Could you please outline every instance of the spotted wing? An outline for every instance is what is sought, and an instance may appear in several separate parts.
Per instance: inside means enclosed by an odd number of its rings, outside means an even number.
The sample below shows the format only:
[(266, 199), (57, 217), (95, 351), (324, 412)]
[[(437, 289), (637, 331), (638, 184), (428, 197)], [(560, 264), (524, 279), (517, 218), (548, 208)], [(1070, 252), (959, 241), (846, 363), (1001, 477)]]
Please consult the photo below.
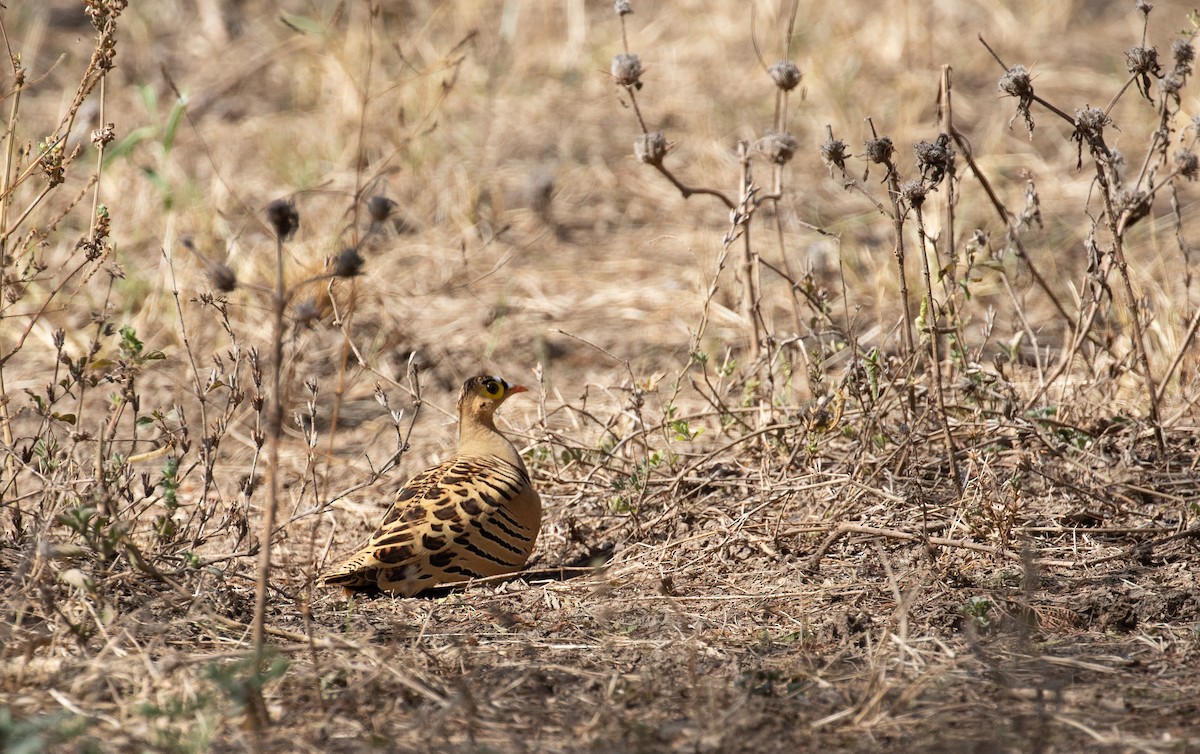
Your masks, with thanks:
[(534, 546), (540, 525), (540, 502), (524, 469), (494, 456), (456, 458), (425, 471), (413, 478), (397, 494), (396, 501), (368, 544), (342, 564), (324, 575), (322, 583), (353, 589), (376, 589), (410, 596), (431, 587), (472, 578), (517, 571), (523, 566)]

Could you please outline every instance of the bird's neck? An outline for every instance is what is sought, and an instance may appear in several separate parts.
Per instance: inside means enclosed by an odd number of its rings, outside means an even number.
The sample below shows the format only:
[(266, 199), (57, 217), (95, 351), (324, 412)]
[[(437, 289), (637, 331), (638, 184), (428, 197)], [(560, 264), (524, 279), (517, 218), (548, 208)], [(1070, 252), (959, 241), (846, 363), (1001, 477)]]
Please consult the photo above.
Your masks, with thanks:
[(521, 458), (513, 444), (496, 429), (491, 417), (479, 417), (467, 418), (460, 418), (458, 456), (497, 456), (520, 468), (525, 468)]

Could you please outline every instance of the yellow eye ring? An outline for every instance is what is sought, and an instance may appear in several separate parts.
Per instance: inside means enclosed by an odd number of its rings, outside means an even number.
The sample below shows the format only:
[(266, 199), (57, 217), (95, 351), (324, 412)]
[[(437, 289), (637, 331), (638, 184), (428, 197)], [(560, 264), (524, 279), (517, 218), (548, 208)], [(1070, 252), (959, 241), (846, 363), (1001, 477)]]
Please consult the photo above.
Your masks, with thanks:
[(484, 389), (487, 395), (494, 397), (499, 397), (503, 391), (501, 384), (495, 380), (491, 379), (484, 382)]

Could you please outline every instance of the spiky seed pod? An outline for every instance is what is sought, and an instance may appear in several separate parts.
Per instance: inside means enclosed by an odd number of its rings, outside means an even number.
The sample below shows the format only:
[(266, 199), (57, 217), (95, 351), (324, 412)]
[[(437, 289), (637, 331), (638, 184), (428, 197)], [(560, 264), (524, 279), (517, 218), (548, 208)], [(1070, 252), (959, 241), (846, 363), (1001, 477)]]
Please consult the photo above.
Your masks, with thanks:
[(379, 195), (368, 198), (367, 207), (368, 213), (372, 221), (376, 223), (383, 223), (389, 218), (396, 207), (397, 203), (389, 198)]
[(1018, 64), (1009, 68), (1005, 74), (999, 79), (998, 88), (1007, 94), (1022, 100), (1030, 99), (1034, 93), (1029, 72), (1023, 65)]
[(1134, 46), (1125, 52), (1127, 70), (1131, 73), (1159, 75), (1161, 68), (1157, 56), (1157, 49), (1153, 47)]
[(1097, 108), (1089, 107), (1076, 110), (1075, 117), (1076, 132), (1081, 134), (1086, 138), (1100, 135), (1104, 127), (1112, 122), (1105, 114), (1103, 110)]
[(798, 143), (795, 137), (787, 132), (768, 132), (756, 143), (756, 149), (774, 164), (783, 165), (789, 162), (793, 157), (798, 148)]
[(115, 124), (110, 122), (105, 124), (103, 128), (93, 130), (91, 133), (91, 141), (95, 147), (102, 148), (108, 144), (115, 140)]
[(611, 74), (619, 85), (629, 87), (641, 87), (640, 77), (643, 71), (639, 56), (633, 53), (622, 53), (613, 57), (611, 65)]
[(784, 91), (791, 91), (801, 82), (802, 75), (798, 67), (792, 61), (779, 61), (770, 66), (769, 73), (773, 81), (778, 88)]
[(1172, 44), (1172, 53), (1174, 64), (1175, 73), (1180, 76), (1186, 75), (1191, 73), (1193, 63), (1195, 59), (1195, 49), (1190, 39), (1184, 38), (1178, 38)]
[(1135, 76), (1139, 92), (1149, 100), (1149, 89), (1152, 77), (1157, 78), (1161, 76), (1161, 67), (1158, 61), (1156, 48), (1150, 47), (1134, 46), (1125, 53), (1127, 70)]
[(635, 141), (634, 150), (636, 158), (641, 162), (657, 166), (661, 164), (668, 150), (667, 142), (664, 135), (659, 131), (640, 135)]
[(915, 145), (914, 150), (918, 166), (924, 178), (928, 180), (931, 186), (935, 186), (941, 182), (944, 176), (953, 164), (954, 152), (949, 145), (950, 140), (948, 134), (940, 134), (934, 142), (920, 141)]
[(614, 10), (618, 16), (625, 16), (633, 13), (633, 9), (629, 0), (615, 0), (614, 5)]
[(1200, 160), (1194, 152), (1185, 148), (1176, 152), (1174, 159), (1176, 167), (1181, 175), (1185, 177), (1189, 180), (1196, 180), (1200, 175)]
[(998, 85), (999, 90), (1018, 99), (1017, 110), (1013, 117), (1009, 122), (1010, 128), (1018, 115), (1022, 117), (1029, 132), (1032, 133), (1034, 125), (1031, 109), (1034, 95), (1034, 91), (1029, 71), (1022, 65), (1011, 66), (999, 80)]
[(848, 158), (847, 150), (847, 146), (845, 142), (834, 137), (831, 130), (825, 141), (821, 144), (820, 149), (821, 158), (831, 172), (836, 167), (840, 172), (845, 173), (845, 163)]
[(1165, 94), (1177, 99), (1184, 85), (1184, 79), (1177, 75), (1175, 71), (1172, 71), (1163, 76), (1159, 81), (1159, 86)]
[(1151, 212), (1152, 197), (1146, 192), (1125, 190), (1119, 193), (1117, 204), (1119, 211), (1125, 215), (1124, 227), (1128, 229)]
[(296, 323), (299, 327), (308, 328), (312, 327), (319, 317), (319, 310), (316, 301), (312, 298), (308, 298), (296, 305), (293, 311), (293, 316)]
[(340, 252), (335, 259), (333, 267), (333, 273), (335, 277), (346, 278), (354, 277), (361, 274), (364, 260), (356, 247), (347, 247)]
[(894, 151), (893, 143), (890, 138), (886, 136), (876, 138), (867, 140), (865, 144), (867, 157), (871, 162), (881, 164), (886, 164), (890, 161)]
[(211, 284), (216, 291), (223, 293), (229, 293), (235, 290), (238, 282), (236, 274), (232, 268), (228, 265), (223, 263), (214, 263), (208, 273)]
[(289, 199), (278, 199), (269, 204), (266, 211), (267, 217), (279, 240), (284, 241), (289, 240), (299, 227), (299, 216), (293, 201)]
[(905, 182), (900, 189), (902, 199), (911, 207), (919, 209), (925, 201), (927, 193), (927, 189), (921, 180), (913, 179)]

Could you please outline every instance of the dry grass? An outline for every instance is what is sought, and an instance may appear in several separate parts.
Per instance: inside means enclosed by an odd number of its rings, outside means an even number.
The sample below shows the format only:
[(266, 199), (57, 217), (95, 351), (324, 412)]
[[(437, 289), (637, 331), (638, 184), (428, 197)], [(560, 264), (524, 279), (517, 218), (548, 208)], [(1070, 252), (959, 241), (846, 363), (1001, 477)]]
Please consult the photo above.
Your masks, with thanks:
[[(1103, 138), (1125, 158), (1122, 170), (1040, 104), (1030, 136), (978, 32), (1006, 63), (1031, 67), (1036, 94), (1066, 111), (1105, 106), (1129, 79), (1124, 51), (1141, 42), (1143, 15), (1120, 3), (962, 3), (798, 3), (790, 56), (805, 75), (782, 115), (799, 148), (785, 168), (737, 158), (737, 142), (755, 143), (779, 116), (767, 65), (782, 58), (790, 5), (709, 2), (636, 3), (624, 35), (642, 63), (641, 88), (615, 83), (609, 61), (624, 48), (621, 23), (608, 3), (389, 2), (373, 15), (365, 3), (137, 3), (116, 18), (116, 68), (90, 65), (98, 34), (75, 2), (9, 3), (0, 21), (26, 75), (19, 96), (7, 71), (1, 108), (10, 163), (0, 200), (4, 284), (0, 294), (0, 501), (0, 748), (13, 751), (1043, 751), (1184, 751), (1200, 747), (1197, 423), (1195, 184), (1172, 172), (1199, 104), (1189, 80), (1150, 180), (1135, 183), (1160, 114), (1133, 86), (1114, 105)], [(537, 554), (526, 573), (426, 598), (355, 600), (312, 586), (317, 572), (363, 539), (405, 477), (449, 452), (456, 385), (482, 368), (538, 387), (501, 417), (526, 454), (548, 511)], [(938, 248), (922, 253), (911, 191), (893, 206), (880, 163), (863, 178), (871, 124), (895, 143), (896, 187), (919, 176), (911, 145), (939, 136), (938, 81), (952, 65), (957, 205), (947, 209), (945, 182), (928, 192), (920, 220)], [(274, 360), (275, 236), (266, 208), (280, 197), (295, 201), (301, 229), (283, 245), (286, 327)], [(253, 650), (259, 532), (272, 476), (280, 488), (260, 655)], [(1146, 35), (1166, 71), (1187, 7), (1163, 2), (1149, 15)], [(674, 145), (658, 166), (635, 160), (636, 107)], [(963, 158), (964, 147), (1015, 220), (1035, 190), (1042, 219), (1007, 226)], [(901, 305), (892, 206), (901, 207), (910, 322)], [(1156, 186), (1148, 215), (1130, 223), (1137, 202), (1104, 209), (1136, 186)], [(827, 127), (848, 146), (846, 173), (821, 161)], [(682, 197), (658, 168), (730, 198), (736, 213), (710, 194)], [(39, 144), (62, 144), (62, 184), (48, 182)], [(334, 260), (348, 246), (362, 251), (365, 275), (338, 277)], [(746, 169), (769, 200), (738, 201)], [(114, 122), (103, 161), (89, 134)], [(370, 218), (370, 198), (396, 202), (386, 220)], [(278, 369), (284, 422), (268, 418)], [(927, 291), (940, 306), (932, 350)], [(745, 298), (748, 259), (758, 296)]]

